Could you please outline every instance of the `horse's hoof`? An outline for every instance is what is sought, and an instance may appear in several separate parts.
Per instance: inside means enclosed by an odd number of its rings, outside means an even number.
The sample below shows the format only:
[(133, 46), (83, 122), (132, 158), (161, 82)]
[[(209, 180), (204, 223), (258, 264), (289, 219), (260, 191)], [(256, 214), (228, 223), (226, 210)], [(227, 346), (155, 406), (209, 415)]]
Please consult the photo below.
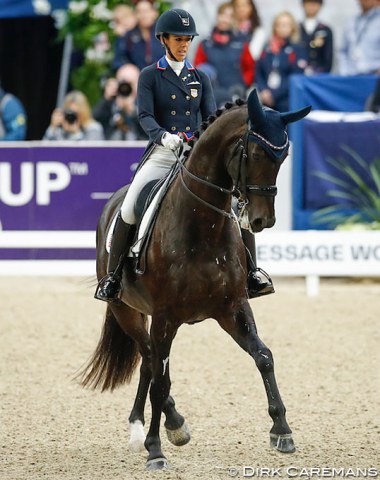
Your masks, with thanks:
[(148, 460), (146, 465), (146, 469), (150, 471), (161, 470), (165, 470), (169, 468), (168, 462), (166, 458), (164, 457), (160, 457), (162, 458), (157, 458), (150, 460)]
[(166, 431), (168, 439), (171, 443), (177, 446), (182, 446), (186, 444), (190, 441), (191, 438), (190, 431), (185, 421), (182, 426), (179, 428), (175, 430), (170, 430), (166, 428)]
[(139, 453), (146, 450), (144, 445), (145, 439), (145, 434), (142, 422), (138, 420), (130, 423), (130, 439), (128, 445), (129, 450), (133, 453)]
[(279, 434), (270, 433), (270, 446), (283, 453), (291, 453), (295, 452), (296, 448), (291, 434), (277, 435)]

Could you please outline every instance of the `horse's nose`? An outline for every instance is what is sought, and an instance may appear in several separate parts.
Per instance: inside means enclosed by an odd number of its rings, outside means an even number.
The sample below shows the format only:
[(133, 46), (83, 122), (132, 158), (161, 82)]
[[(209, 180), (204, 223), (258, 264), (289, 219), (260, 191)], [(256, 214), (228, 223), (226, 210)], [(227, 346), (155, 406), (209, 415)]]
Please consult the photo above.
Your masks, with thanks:
[(264, 218), (258, 217), (253, 220), (251, 224), (252, 229), (254, 232), (258, 232), (262, 231), (265, 227), (266, 222)]
[(274, 225), (276, 220), (274, 216), (272, 217), (258, 217), (253, 220), (251, 224), (252, 230), (255, 232), (259, 232), (263, 230), (265, 228), (270, 228)]
[(267, 219), (266, 229), (267, 228), (269, 228), (273, 227), (276, 221), (276, 220), (275, 216), (273, 216)]

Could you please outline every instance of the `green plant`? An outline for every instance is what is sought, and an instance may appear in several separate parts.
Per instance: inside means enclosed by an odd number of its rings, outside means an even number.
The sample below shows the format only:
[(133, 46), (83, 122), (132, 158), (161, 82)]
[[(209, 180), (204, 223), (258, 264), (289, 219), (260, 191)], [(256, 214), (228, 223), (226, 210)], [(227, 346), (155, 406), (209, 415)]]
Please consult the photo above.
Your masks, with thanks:
[[(70, 0), (65, 20), (60, 28), (58, 39), (62, 40), (68, 35), (72, 35), (74, 49), (83, 53), (84, 60), (82, 65), (72, 70), (70, 79), (73, 87), (84, 92), (93, 106), (101, 96), (101, 86), (102, 80), (111, 70), (111, 64), (113, 57), (113, 44), (115, 36), (112, 26), (112, 11), (116, 5), (124, 4), (133, 6), (133, 0)], [(159, 12), (171, 7), (171, 2), (162, 0), (156, 2)]]
[[(313, 214), (313, 220), (318, 224), (325, 224), (334, 228), (347, 229), (350, 225), (365, 224), (367, 229), (380, 229), (380, 157), (376, 157), (368, 164), (358, 153), (347, 146), (340, 147), (346, 152), (353, 161), (351, 166), (344, 157), (339, 157), (335, 159), (329, 157), (327, 161), (331, 165), (340, 173), (339, 177), (326, 173), (317, 171), (312, 173), (315, 175), (334, 184), (338, 188), (327, 191), (327, 195), (332, 198), (338, 199), (342, 202), (320, 209)], [(364, 179), (369, 177), (370, 183)]]

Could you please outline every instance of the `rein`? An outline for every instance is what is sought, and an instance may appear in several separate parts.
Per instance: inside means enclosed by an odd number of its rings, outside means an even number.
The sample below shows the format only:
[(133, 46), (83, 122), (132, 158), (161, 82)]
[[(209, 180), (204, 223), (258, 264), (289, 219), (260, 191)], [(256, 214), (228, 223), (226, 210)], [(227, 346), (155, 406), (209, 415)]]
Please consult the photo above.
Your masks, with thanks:
[(201, 203), (213, 210), (217, 212), (230, 219), (234, 219), (236, 218), (234, 214), (221, 209), (215, 206), (204, 200), (194, 193), (189, 188), (185, 183), (183, 176), (183, 171), (188, 175), (194, 180), (207, 186), (218, 190), (224, 193), (229, 195), (233, 194), (234, 190), (229, 190), (222, 187), (218, 186), (199, 177), (191, 173), (179, 159), (176, 160), (179, 166), (179, 175), (182, 185), (189, 194), (195, 198)]
[[(197, 199), (200, 203), (230, 219), (236, 220), (235, 214), (221, 209), (204, 200), (189, 189), (184, 180), (184, 173), (197, 182), (219, 191), (225, 194), (235, 196), (238, 200), (238, 215), (239, 221), (242, 217), (246, 206), (249, 202), (247, 195), (251, 194), (254, 195), (268, 197), (273, 197), (277, 195), (277, 187), (274, 185), (266, 185), (246, 184), (246, 170), (247, 172), (248, 146), (249, 136), (256, 136), (265, 141), (270, 145), (265, 139), (249, 129), (236, 143), (232, 157), (229, 163), (234, 159), (237, 153), (239, 156), (239, 167), (236, 179), (233, 179), (234, 188), (230, 189), (226, 189), (199, 177), (190, 172), (180, 160), (177, 156), (177, 163), (179, 167), (179, 175), (182, 185), (190, 195)], [(275, 147), (281, 149), (285, 147)]]

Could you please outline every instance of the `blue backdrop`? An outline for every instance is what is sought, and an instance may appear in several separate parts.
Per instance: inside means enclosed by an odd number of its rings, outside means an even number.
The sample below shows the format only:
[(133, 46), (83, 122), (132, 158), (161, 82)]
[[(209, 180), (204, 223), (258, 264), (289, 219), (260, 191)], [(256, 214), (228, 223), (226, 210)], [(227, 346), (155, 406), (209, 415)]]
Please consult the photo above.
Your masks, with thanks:
[[(40, 14), (36, 10), (34, 5), (36, 2), (32, 0), (0, 0), (0, 18), (9, 18), (28, 17), (32, 17)], [(66, 9), (68, 4), (68, 0), (47, 0), (51, 7), (51, 10), (62, 9)]]
[[(326, 184), (317, 182), (315, 177), (312, 178), (310, 169), (315, 167), (316, 161), (320, 170), (322, 164), (326, 167), (326, 158), (337, 154), (338, 143), (343, 140), (335, 140), (336, 131), (331, 125), (320, 123), (316, 127), (314, 122), (305, 120), (290, 125), (290, 136), (293, 142), (293, 167), (292, 178), (293, 228), (298, 230), (323, 227), (313, 224), (312, 215), (319, 204), (319, 198), (326, 201)], [(377, 79), (377, 75), (350, 77), (344, 77), (326, 74), (314, 76), (294, 75), (290, 82), (290, 109), (297, 109), (307, 105), (312, 105), (313, 110), (325, 110), (341, 112), (363, 112), (368, 97), (374, 90)], [(356, 145), (359, 154), (369, 157), (373, 153), (367, 154), (363, 153), (363, 147), (370, 143), (374, 144), (374, 131), (380, 128), (379, 123), (371, 129), (362, 131), (361, 142)], [(341, 124), (339, 132), (346, 138), (350, 136), (355, 137), (357, 133), (353, 124)], [(317, 152), (308, 144), (311, 138), (318, 147)], [(318, 140), (318, 130), (323, 131), (322, 137)], [(310, 158), (313, 154), (313, 166), (310, 167)]]

